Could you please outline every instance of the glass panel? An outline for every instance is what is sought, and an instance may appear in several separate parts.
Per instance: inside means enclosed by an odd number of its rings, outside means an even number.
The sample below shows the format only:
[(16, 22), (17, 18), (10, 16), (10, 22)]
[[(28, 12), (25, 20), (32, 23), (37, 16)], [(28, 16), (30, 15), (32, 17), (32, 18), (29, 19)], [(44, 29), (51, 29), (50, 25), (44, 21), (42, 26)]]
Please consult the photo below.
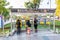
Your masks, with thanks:
[(60, 33), (60, 21), (59, 20), (55, 20), (55, 22), (56, 32)]
[(54, 14), (52, 12), (50, 15), (50, 29), (53, 30), (53, 26), (54, 20)]
[[(38, 27), (39, 31), (41, 28), (42, 30), (47, 29), (45, 30), (49, 29), (53, 30), (53, 16), (48, 13), (47, 13), (43, 15), (43, 13), (42, 13), (37, 16), (38, 22)], [(26, 30), (26, 20), (25, 22), (26, 17), (29, 18), (32, 25), (30, 26), (32, 26), (31, 29), (35, 28), (34, 27), (33, 23), (33, 19), (35, 14), (33, 15), (27, 16), (29, 15), (25, 16), (27, 15), (23, 15), (21, 16), (20, 14), (20, 19), (22, 24), (21, 25), (21, 30)], [(18, 17), (16, 14), (12, 19), (12, 29), (16, 29), (16, 21)], [(37, 15), (37, 14), (36, 13), (36, 15)], [(51, 16), (51, 17), (50, 18), (50, 16)], [(10, 24), (10, 26), (11, 26), (11, 25)]]
[(5, 34), (9, 34), (9, 33), (11, 30), (11, 24), (10, 19), (7, 19), (4, 23), (4, 32)]

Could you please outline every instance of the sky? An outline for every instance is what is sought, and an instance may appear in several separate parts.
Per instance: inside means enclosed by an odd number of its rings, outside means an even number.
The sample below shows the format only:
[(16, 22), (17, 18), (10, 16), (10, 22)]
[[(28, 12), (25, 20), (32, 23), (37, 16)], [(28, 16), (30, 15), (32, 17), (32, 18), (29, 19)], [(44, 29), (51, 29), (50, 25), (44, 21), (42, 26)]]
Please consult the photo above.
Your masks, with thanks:
[[(10, 3), (10, 5), (6, 7), (12, 6), (14, 8), (27, 8), (24, 6), (24, 2), (28, 2), (30, 0), (8, 0), (6, 1)], [(55, 0), (51, 0), (51, 3), (50, 2), (50, 0), (42, 0), (39, 6), (39, 8), (49, 8), (54, 8), (52, 9), (56, 8)], [(51, 5), (51, 7), (50, 7), (50, 3)]]

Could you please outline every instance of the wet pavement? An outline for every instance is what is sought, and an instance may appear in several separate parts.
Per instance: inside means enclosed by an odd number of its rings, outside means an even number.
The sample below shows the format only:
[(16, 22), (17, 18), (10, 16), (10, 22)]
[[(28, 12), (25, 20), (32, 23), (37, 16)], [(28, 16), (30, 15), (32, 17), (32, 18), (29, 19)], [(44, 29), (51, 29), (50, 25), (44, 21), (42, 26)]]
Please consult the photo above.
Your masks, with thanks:
[(7, 37), (0, 37), (0, 40), (60, 40), (60, 34), (56, 34), (50, 31), (38, 31), (37, 33), (33, 32), (30, 33), (32, 34), (26, 34), (26, 32), (22, 32), (22, 33), (18, 35), (15, 33), (14, 35)]

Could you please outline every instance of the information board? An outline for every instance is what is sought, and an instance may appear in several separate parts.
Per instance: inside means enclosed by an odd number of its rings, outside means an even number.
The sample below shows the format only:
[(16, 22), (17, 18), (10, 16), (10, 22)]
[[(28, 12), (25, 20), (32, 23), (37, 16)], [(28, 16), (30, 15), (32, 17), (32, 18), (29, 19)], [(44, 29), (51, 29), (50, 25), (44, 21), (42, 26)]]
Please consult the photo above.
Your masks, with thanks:
[(1, 16), (0, 18), (0, 29), (1, 27)]
[(3, 23), (2, 16), (0, 16), (0, 28), (4, 27), (3, 26)]
[(1, 27), (1, 15), (0, 17), (0, 29)]

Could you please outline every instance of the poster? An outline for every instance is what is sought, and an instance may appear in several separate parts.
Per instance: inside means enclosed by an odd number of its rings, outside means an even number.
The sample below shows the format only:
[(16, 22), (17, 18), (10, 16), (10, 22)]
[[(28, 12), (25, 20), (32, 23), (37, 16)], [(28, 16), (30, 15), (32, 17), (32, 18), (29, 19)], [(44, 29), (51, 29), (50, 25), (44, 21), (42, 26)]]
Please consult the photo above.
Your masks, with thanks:
[(3, 26), (3, 23), (2, 16), (0, 16), (0, 28), (4, 27)]
[(0, 29), (1, 27), (1, 15), (0, 17)]

